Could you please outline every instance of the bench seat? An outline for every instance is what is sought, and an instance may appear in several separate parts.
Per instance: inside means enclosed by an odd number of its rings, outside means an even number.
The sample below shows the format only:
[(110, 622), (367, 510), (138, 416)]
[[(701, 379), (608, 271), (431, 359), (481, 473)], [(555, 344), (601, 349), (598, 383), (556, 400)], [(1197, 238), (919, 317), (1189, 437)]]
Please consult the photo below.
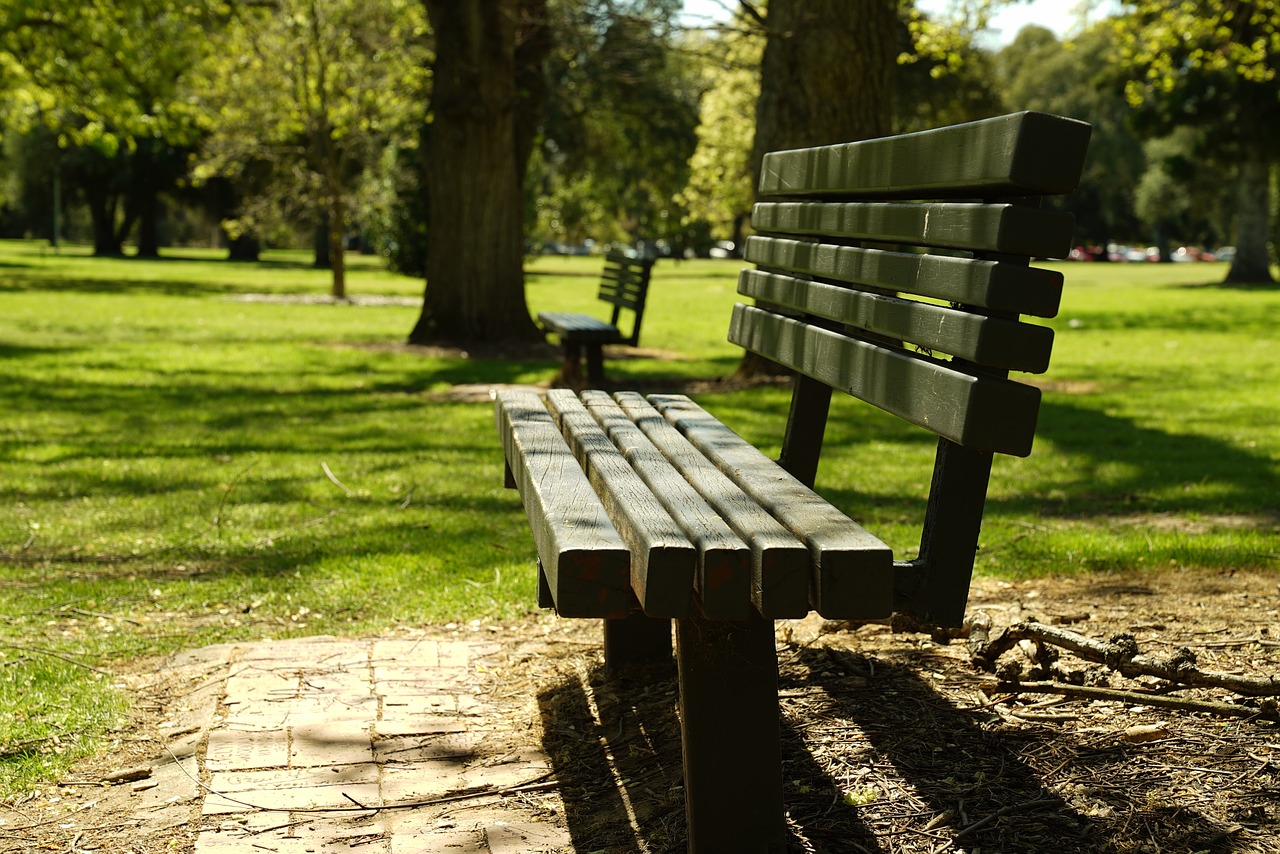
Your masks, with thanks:
[[(533, 392), (501, 391), (496, 396), (496, 418), (510, 465), (509, 480), (520, 491), (535, 537), (544, 588), (558, 614), (621, 619), (637, 608), (649, 617), (682, 618), (693, 613), (695, 595), (702, 613), (711, 619), (743, 620), (754, 614), (770, 619), (804, 617), (811, 609), (830, 619), (879, 619), (891, 615), (894, 566), (890, 549), (684, 395), (650, 395), (552, 390), (544, 402)], [(584, 537), (600, 540), (598, 550), (582, 550)], [(551, 479), (557, 486), (552, 490), (540, 490)]]

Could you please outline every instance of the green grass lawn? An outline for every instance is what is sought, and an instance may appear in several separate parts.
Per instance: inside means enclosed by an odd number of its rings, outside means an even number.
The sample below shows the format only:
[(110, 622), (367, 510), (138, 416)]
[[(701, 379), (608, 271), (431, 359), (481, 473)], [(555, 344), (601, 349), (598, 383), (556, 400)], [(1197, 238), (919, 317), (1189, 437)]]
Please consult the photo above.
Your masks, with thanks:
[[(433, 395), (456, 384), (539, 383), (555, 373), (555, 360), (506, 361), (435, 357), (397, 346), (416, 320), (420, 281), (387, 273), (373, 259), (351, 258), (349, 294), (403, 297), (377, 306), (243, 300), (246, 295), (324, 295), (329, 281), (298, 253), (271, 253), (262, 264), (232, 264), (195, 251), (156, 261), (93, 259), (73, 248), (56, 255), (36, 243), (0, 242), (0, 760), (0, 800), (54, 774), (77, 755), (104, 746), (123, 703), (104, 671), (118, 662), (208, 643), (315, 633), (362, 634), (422, 623), (517, 617), (534, 608), (534, 554), (517, 495), (502, 488), (502, 463), (488, 403), (444, 402)], [(1170, 566), (1220, 568), (1276, 566), (1279, 492), (1280, 289), (1237, 289), (1219, 286), (1223, 265), (1071, 265), (1035, 452), (1028, 460), (997, 460), (978, 571), (1011, 575)], [(907, 558), (914, 554), (934, 444), (930, 436), (854, 401), (837, 401), (819, 479), (821, 490)], [(642, 344), (665, 352), (666, 358), (610, 360), (606, 369), (619, 382), (723, 376), (733, 370), (739, 353), (723, 340), (739, 264), (725, 260), (657, 264)], [(599, 258), (538, 258), (530, 263), (529, 307), (592, 310)], [(702, 397), (702, 402), (766, 451), (777, 451), (788, 402), (785, 389), (767, 387)]]

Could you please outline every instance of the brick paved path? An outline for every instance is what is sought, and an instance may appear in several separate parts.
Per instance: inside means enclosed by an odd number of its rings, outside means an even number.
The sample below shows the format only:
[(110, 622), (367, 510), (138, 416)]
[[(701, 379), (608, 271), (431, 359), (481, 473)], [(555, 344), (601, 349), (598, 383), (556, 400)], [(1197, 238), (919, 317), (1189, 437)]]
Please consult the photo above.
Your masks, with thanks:
[(203, 702), (208, 712), (207, 739), (188, 761), (203, 783), (202, 828), (195, 847), (196, 854), (225, 854), (229, 852), (296, 854), (346, 851), (380, 854), (570, 851), (568, 835), (560, 825), (534, 817), (536, 802), (555, 799), (544, 754), (526, 749), (514, 752), (504, 746), (498, 712), (484, 699), (486, 657), (497, 654), (497, 644), (460, 641), (311, 638), (267, 643), (222, 646), (218, 663), (225, 675)]

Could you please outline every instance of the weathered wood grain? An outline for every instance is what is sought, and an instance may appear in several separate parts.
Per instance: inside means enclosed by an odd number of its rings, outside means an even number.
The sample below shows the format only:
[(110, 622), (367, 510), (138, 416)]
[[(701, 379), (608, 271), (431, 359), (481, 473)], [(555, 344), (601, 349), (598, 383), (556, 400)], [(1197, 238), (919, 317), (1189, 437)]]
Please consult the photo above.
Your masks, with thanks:
[(834, 619), (871, 619), (889, 616), (892, 608), (893, 582), (893, 557), (891, 549), (684, 395), (650, 395), (648, 401), (696, 448), (719, 467), (741, 489), (807, 545), (812, 560), (811, 606), (823, 616)]
[(984, 366), (1006, 370), (1041, 373), (1048, 367), (1054, 334), (1049, 328), (938, 305), (903, 299), (753, 270), (744, 270), (740, 275), (738, 291), (745, 296), (841, 323), (890, 338), (909, 342), (939, 355), (955, 356)]
[(1005, 312), (1049, 318), (1057, 315), (1063, 284), (1062, 272), (1023, 265), (951, 256), (918, 254), (852, 247), (837, 244), (753, 235), (746, 241), (744, 259), (767, 268), (811, 275), (889, 291), (926, 297)]
[(1008, 380), (968, 373), (930, 359), (854, 338), (741, 304), (734, 307), (729, 337), (734, 343), (875, 405), (964, 446), (1021, 456), (1030, 454), (1040, 399), (1039, 389)]
[(630, 552), (613, 527), (602, 505), (538, 396), (532, 392), (502, 391), (495, 398), (495, 413), (505, 456), (525, 508), (548, 589), (559, 614), (571, 617), (619, 617), (631, 611), (636, 601), (629, 582)]
[(662, 504), (629, 464), (571, 390), (549, 391), (547, 398), (547, 407), (617, 531), (630, 550), (630, 582), (645, 614), (654, 617), (679, 617), (689, 614), (692, 603), (693, 579), (697, 556), (694, 547)]
[(935, 198), (1015, 196), (1039, 194), (1064, 194), (1073, 192), (1079, 183), (1091, 130), (1087, 123), (1037, 112), (1024, 112), (933, 130), (831, 146), (767, 153), (763, 159), (759, 188), (761, 195), (846, 195), (866, 197)]
[(697, 593), (703, 615), (715, 619), (742, 620), (751, 612), (750, 590), (752, 559), (751, 549), (684, 478), (615, 401), (605, 391), (589, 391), (581, 393), (582, 402), (629, 464), (662, 504), (697, 549), (698, 561), (693, 588)]
[(636, 392), (620, 392), (614, 397), (627, 415), (738, 536), (750, 545), (752, 552), (751, 600), (760, 614), (770, 618), (801, 617), (808, 613), (810, 561), (807, 547), (768, 513), (691, 444)]

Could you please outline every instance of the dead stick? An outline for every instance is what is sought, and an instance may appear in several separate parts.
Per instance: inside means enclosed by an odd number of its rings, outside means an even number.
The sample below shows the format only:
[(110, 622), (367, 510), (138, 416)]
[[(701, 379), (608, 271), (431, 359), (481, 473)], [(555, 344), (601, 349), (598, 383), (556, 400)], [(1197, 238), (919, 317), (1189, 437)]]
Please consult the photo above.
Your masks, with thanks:
[(1042, 682), (997, 682), (996, 690), (1008, 693), (1035, 693), (1058, 694), (1088, 699), (1114, 700), (1154, 707), (1209, 713), (1221, 716), (1244, 718), (1280, 719), (1276, 711), (1216, 702), (1195, 700), (1107, 688)]
[(1022, 622), (1010, 626), (987, 643), (977, 645), (973, 655), (979, 663), (992, 670), (1000, 655), (1014, 647), (1019, 640), (1030, 639), (1067, 649), (1085, 659), (1101, 663), (1126, 677), (1152, 676), (1187, 686), (1221, 688), (1249, 696), (1280, 696), (1280, 676), (1251, 677), (1217, 671), (1201, 670), (1195, 666), (1196, 658), (1194, 652), (1184, 646), (1169, 657), (1142, 655), (1132, 635), (1118, 635), (1104, 643), (1065, 629), (1032, 622)]
[(1052, 805), (1063, 805), (1061, 799), (1055, 797), (1038, 799), (1022, 803), (1009, 805), (992, 813), (980, 820), (957, 832), (954, 838), (958, 839), (974, 832), (991, 823), (999, 817), (1026, 810), (1036, 809)]

